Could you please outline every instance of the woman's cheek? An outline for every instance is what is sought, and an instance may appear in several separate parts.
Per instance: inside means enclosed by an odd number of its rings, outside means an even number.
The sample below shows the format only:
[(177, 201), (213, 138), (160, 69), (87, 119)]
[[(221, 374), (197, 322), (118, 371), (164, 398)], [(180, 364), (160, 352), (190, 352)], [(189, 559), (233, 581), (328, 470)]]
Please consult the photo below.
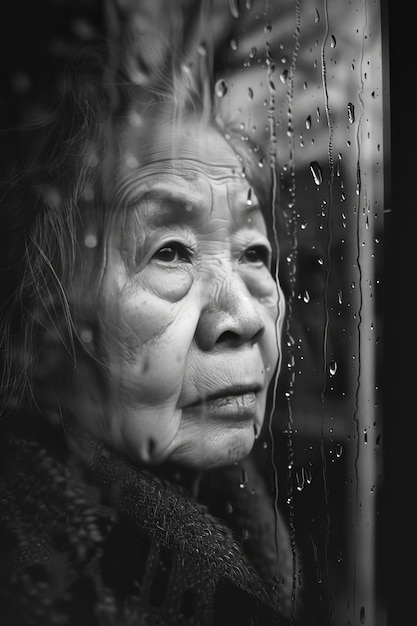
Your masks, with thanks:
[(261, 267), (254, 267), (249, 264), (242, 264), (239, 269), (241, 275), (251, 295), (264, 307), (268, 310), (271, 316), (276, 317), (279, 311), (281, 294), (274, 279), (269, 271), (265, 266)]
[(111, 310), (107, 309), (104, 336), (105, 349), (110, 358), (112, 379), (118, 381), (132, 402), (141, 400), (153, 404), (172, 396), (178, 396), (182, 385), (186, 358), (193, 339), (198, 313), (195, 307), (187, 300), (176, 303), (172, 303), (144, 290), (134, 292), (130, 289), (114, 299)]
[(193, 274), (193, 269), (188, 263), (182, 263), (178, 266), (171, 267), (161, 267), (156, 263), (149, 263), (142, 271), (137, 279), (146, 290), (148, 292), (169, 303), (175, 303), (187, 296), (192, 286), (194, 277)]
[(243, 266), (242, 272), (244, 280), (252, 296), (258, 301), (264, 323), (265, 331), (260, 342), (260, 346), (267, 380), (270, 381), (276, 366), (282, 357), (281, 350), (282, 329), (285, 315), (285, 299), (279, 283), (278, 285), (266, 267), (260, 268)]

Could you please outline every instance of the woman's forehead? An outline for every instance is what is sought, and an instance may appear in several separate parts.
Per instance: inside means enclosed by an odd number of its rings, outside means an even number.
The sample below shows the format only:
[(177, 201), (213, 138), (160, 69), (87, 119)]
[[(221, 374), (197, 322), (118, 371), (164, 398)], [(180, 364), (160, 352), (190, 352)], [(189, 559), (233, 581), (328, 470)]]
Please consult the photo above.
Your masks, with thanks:
[(116, 172), (117, 180), (115, 204), (118, 208), (138, 210), (142, 220), (145, 215), (149, 218), (168, 213), (175, 207), (174, 214), (178, 216), (184, 214), (188, 222), (192, 214), (200, 218), (209, 217), (214, 203), (224, 204), (224, 208), (240, 221), (242, 216), (258, 207), (258, 195), (246, 175), (250, 173), (250, 160), (239, 156), (222, 133), (212, 126), (192, 118), (177, 124), (166, 121), (132, 128), (124, 124), (119, 136), (120, 156)]
[(160, 124), (153, 133), (150, 128), (143, 132), (124, 132), (121, 143), (121, 157), (119, 161), (117, 173), (118, 183), (118, 202), (126, 206), (138, 204), (145, 197), (172, 194), (183, 200), (183, 204), (192, 203), (198, 206), (210, 203), (212, 196), (220, 189), (228, 195), (229, 200), (244, 202), (251, 195), (250, 186), (244, 175), (242, 165), (233, 149), (219, 132), (209, 126), (190, 121), (180, 125)]
[(239, 227), (251, 222), (256, 223), (256, 215), (261, 218), (261, 211), (255, 195), (248, 186), (248, 182), (241, 179), (226, 179), (214, 182), (203, 176), (197, 176), (189, 178), (182, 177), (181, 172), (169, 171), (164, 177), (158, 173), (150, 174), (142, 183), (138, 182), (127, 185), (125, 197), (120, 203), (132, 217), (142, 225), (151, 226), (155, 228), (178, 224), (196, 225), (212, 218), (222, 218)]
[(210, 205), (216, 195), (226, 196), (229, 202), (252, 205), (256, 203), (256, 196), (249, 183), (246, 179), (227, 168), (212, 167), (203, 163), (195, 165), (186, 160), (178, 159), (173, 159), (162, 162), (150, 164), (135, 171), (126, 171), (122, 174), (118, 192), (118, 203), (128, 207), (137, 205), (149, 201), (162, 201), (168, 197), (176, 198), (184, 207), (191, 206)]
[(193, 119), (176, 123), (156, 120), (153, 124), (143, 124), (138, 128), (124, 127), (121, 133), (121, 162), (134, 169), (136, 165), (141, 168), (158, 164), (164, 164), (165, 169), (172, 162), (179, 161), (183, 162), (187, 169), (198, 171), (209, 171), (213, 173), (226, 168), (238, 174), (242, 172), (242, 165), (235, 152), (218, 130), (207, 124)]

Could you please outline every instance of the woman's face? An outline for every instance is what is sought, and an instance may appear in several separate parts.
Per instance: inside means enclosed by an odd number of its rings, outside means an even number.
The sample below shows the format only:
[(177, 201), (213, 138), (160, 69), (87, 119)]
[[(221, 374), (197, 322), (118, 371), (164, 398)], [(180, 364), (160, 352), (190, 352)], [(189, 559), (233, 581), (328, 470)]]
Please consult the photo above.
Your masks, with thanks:
[[(152, 141), (139, 141), (127, 131), (120, 136), (124, 156), (118, 170), (117, 212), (108, 234), (105, 265), (101, 270), (100, 288), (96, 306), (101, 354), (106, 353), (106, 386), (99, 394), (104, 400), (99, 413), (86, 404), (79, 415), (84, 427), (125, 453), (135, 461), (153, 464), (169, 460), (196, 467), (207, 467), (232, 463), (248, 454), (263, 423), (267, 389), (279, 358), (280, 332), (284, 309), (283, 297), (269, 270), (271, 250), (260, 208), (235, 154), (224, 138), (211, 129), (202, 134), (196, 124), (190, 123), (174, 132), (169, 126), (153, 130)], [(88, 384), (84, 367), (80, 384)], [(87, 370), (96, 367), (91, 359)]]

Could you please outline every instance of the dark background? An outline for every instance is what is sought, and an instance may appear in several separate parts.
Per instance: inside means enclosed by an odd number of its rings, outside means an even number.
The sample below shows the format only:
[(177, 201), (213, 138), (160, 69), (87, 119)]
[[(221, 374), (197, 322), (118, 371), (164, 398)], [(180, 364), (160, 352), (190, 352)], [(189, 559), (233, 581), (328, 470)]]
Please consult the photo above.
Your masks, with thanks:
[(385, 100), (390, 113), (390, 129), (385, 129), (391, 142), (390, 161), (387, 165), (387, 176), (390, 181), (389, 213), (385, 213), (384, 249), (385, 253), (384, 281), (385, 285), (384, 310), (384, 426), (385, 436), (384, 523), (380, 545), (383, 561), (385, 590), (388, 606), (388, 626), (412, 623), (416, 615), (415, 575), (411, 573), (416, 565), (416, 529), (414, 480), (415, 474), (416, 411), (415, 406), (416, 370), (414, 358), (416, 351), (416, 300), (411, 294), (415, 285), (416, 211), (416, 190), (415, 177), (416, 165), (415, 82), (414, 61), (416, 57), (416, 36), (415, 27), (403, 7), (393, 2), (383, 2), (388, 40), (386, 52), (390, 67), (389, 71), (390, 89)]

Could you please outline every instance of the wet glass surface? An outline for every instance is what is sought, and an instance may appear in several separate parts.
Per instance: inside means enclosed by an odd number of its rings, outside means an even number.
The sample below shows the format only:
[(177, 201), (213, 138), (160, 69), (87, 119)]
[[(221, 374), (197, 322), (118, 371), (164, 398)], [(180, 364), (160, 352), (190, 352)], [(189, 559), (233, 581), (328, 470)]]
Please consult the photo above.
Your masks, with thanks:
[[(383, 85), (381, 3), (364, 0), (325, 0), (315, 3), (286, 0), (219, 0), (196, 2), (107, 2), (105, 18), (110, 45), (118, 40), (121, 14), (128, 44), (114, 51), (127, 56), (128, 79), (137, 86), (146, 85), (169, 57), (183, 56), (183, 79), (198, 65), (206, 93), (213, 93), (218, 113), (231, 121), (239, 145), (250, 146), (249, 152), (260, 173), (271, 178), (271, 203), (266, 209), (279, 255), (275, 270), (288, 303), (283, 331), (283, 357), (281, 369), (273, 381), (274, 395), (254, 454), (270, 480), (274, 504), (288, 520), (292, 549), (300, 551), (301, 559), (294, 557), (293, 592), (296, 597), (302, 577), (306, 582), (306, 598), (312, 625), (384, 625), (385, 607), (378, 567), (379, 517), (383, 483), (383, 435), (381, 398), (384, 187)], [(80, 4), (58, 35), (51, 27), (47, 47), (47, 63), (59, 63), (72, 40), (90, 41), (99, 27), (87, 1)], [(17, 51), (9, 72), (11, 95), (31, 107), (32, 68)], [(59, 205), (60, 196), (53, 187), (46, 190), (45, 202)], [(97, 244), (96, 234), (86, 232), (85, 247), (94, 249)], [(108, 99), (117, 101), (117, 90), (110, 86)], [(84, 329), (84, 343), (91, 341), (91, 329)], [(92, 145), (89, 158), (93, 166), (97, 158)], [(243, 490), (249, 476), (240, 476)], [(142, 122), (132, 114), (132, 126)], [(113, 69), (109, 64), (109, 86)]]

